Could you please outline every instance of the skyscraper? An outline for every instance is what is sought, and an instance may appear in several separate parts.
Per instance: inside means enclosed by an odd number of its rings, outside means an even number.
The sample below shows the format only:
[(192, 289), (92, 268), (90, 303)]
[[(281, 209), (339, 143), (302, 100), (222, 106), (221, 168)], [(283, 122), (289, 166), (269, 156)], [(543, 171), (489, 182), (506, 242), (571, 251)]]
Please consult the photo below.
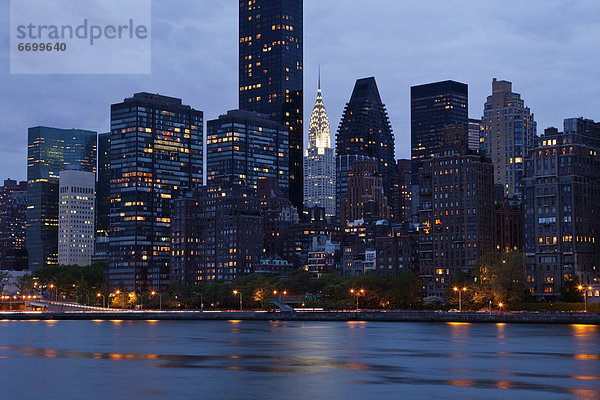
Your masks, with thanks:
[(20, 270), (27, 269), (27, 253), (25, 249), (25, 235), (27, 203), (26, 198), (27, 182), (18, 182), (8, 178), (0, 188), (0, 270)]
[(94, 254), (95, 230), (95, 191), (96, 175), (91, 172), (67, 169), (60, 172), (59, 187), (59, 210), (58, 233), (58, 264), (63, 265), (76, 265), (85, 266), (90, 265)]
[(139, 291), (164, 289), (168, 283), (169, 273), (169, 262), (171, 254), (170, 229), (174, 199), (178, 197), (185, 188), (194, 189), (203, 184), (203, 112), (182, 104), (181, 99), (148, 93), (138, 93), (122, 102), (111, 106), (110, 165), (111, 176), (110, 191), (110, 238), (108, 280), (110, 287)]
[(521, 180), (523, 173), (523, 160), (529, 149), (533, 146), (536, 133), (536, 125), (533, 114), (521, 98), (520, 94), (512, 92), (512, 83), (508, 81), (497, 81), (495, 77), (492, 82), (492, 95), (488, 96), (484, 108), (484, 114), (481, 121), (483, 126), (481, 148), (492, 161), (495, 169), (495, 183), (503, 186), (505, 197), (521, 196)]
[(303, 200), (303, 41), (303, 0), (240, 0), (239, 5), (239, 109), (266, 114), (276, 121), (289, 128), (289, 198), (295, 206), (301, 209)]
[(336, 206), (335, 197), (335, 182), (336, 176), (334, 151), (330, 144), (330, 125), (326, 110), (323, 101), (321, 92), (320, 77), (316, 100), (311, 116), (309, 128), (309, 147), (306, 152), (304, 160), (304, 204), (306, 208), (319, 207), (325, 207), (325, 212), (327, 217), (335, 217), (335, 210)]
[(467, 132), (468, 116), (468, 85), (454, 81), (449, 80), (416, 86), (411, 87), (411, 152), (413, 179), (412, 184), (417, 186), (419, 169), (422, 165), (423, 160), (428, 159), (438, 154), (442, 145), (444, 127), (453, 124), (462, 124)]
[(482, 121), (479, 119), (473, 119), (469, 118), (468, 121), (467, 136), (468, 134), (468, 143), (469, 149), (475, 151), (479, 151), (481, 146), (480, 144), (480, 140), (482, 128)]
[(27, 213), (26, 246), (29, 256), (29, 269), (33, 270), (58, 263), (58, 249), (59, 173), (68, 167), (72, 167), (88, 172), (96, 172), (96, 160), (97, 136), (96, 132), (74, 129), (61, 129), (45, 127), (35, 127), (28, 130), (28, 162)]
[(281, 124), (268, 118), (268, 116), (254, 112), (238, 110), (232, 110), (216, 119), (207, 122), (207, 182), (227, 177), (237, 181), (241, 180), (256, 189), (258, 184), (258, 180), (262, 178), (270, 178), (277, 179), (280, 190), (287, 195), (289, 191), (289, 174), (288, 170), (289, 162), (288, 130)]
[(412, 177), (411, 168), (411, 159), (399, 159), (397, 162), (397, 178), (396, 197), (397, 201), (396, 216), (396, 220), (406, 225), (412, 223), (412, 188), (411, 181)]
[(597, 263), (600, 258), (600, 123), (580, 118), (564, 119), (564, 133), (555, 128), (546, 129), (543, 135), (535, 140), (535, 144), (524, 161), (525, 168), (523, 182), (524, 248), (527, 259), (527, 283), (536, 298), (552, 300), (557, 297), (566, 277), (573, 277), (587, 285), (600, 282), (600, 268)]
[(423, 162), (419, 178), (420, 200), (419, 213), (419, 251), (421, 280), (427, 296), (445, 297), (448, 283), (460, 272), (469, 276), (479, 257), (494, 249), (494, 198), (493, 167), (490, 161), (477, 152), (469, 150), (464, 124), (445, 126), (442, 146), (437, 155)]
[(103, 237), (107, 237), (109, 231), (110, 221), (110, 132), (98, 134), (98, 172), (96, 192), (96, 230), (99, 236)]
[[(381, 100), (374, 76), (357, 80), (349, 102), (346, 104), (336, 137), (336, 165), (338, 163), (336, 183), (336, 195), (338, 204), (346, 197), (347, 179), (348, 175), (352, 170), (352, 164), (355, 157), (367, 157), (374, 158), (377, 162), (377, 171), (383, 178), (384, 194), (390, 198), (393, 193), (393, 189), (396, 183), (396, 164), (394, 156), (394, 139), (391, 126), (385, 106)], [(342, 208), (338, 208), (337, 213), (340, 214)], [(347, 161), (345, 165), (340, 159)]]

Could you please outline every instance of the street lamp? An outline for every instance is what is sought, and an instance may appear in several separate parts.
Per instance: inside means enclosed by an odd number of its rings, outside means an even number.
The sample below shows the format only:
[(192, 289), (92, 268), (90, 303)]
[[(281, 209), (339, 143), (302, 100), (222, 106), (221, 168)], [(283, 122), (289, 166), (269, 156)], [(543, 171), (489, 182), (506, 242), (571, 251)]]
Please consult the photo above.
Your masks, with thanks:
[(242, 296), (242, 292), (237, 290), (234, 290), (233, 293), (234, 295), (238, 295), (239, 293), (240, 299), (240, 311), (244, 310), (243, 309)]
[[(159, 310), (162, 310), (162, 295), (160, 294), (158, 294), (159, 298)], [(153, 296), (157, 295), (157, 292), (156, 291), (152, 291), (151, 294), (151, 296)]]
[[(130, 301), (134, 298), (135, 294), (135, 292), (130, 292), (128, 295), (128, 296), (130, 299)], [(131, 310), (132, 309), (133, 309), (134, 304), (132, 302), (130, 305)]]
[(592, 289), (592, 287), (590, 286), (584, 287), (583, 285), (580, 285), (579, 284), (578, 289), (583, 291), (584, 297), (584, 312), (587, 312), (587, 291)]
[(499, 304), (498, 302), (499, 312), (502, 313), (502, 308), (504, 305), (501, 301)]
[(55, 289), (55, 301), (58, 301), (57, 287), (53, 284), (50, 284), (49, 287), (51, 289)]
[(105, 296), (103, 294), (99, 293), (97, 293), (97, 297), (102, 297), (102, 301), (103, 307), (106, 307), (105, 302)]
[(462, 310), (462, 298), (461, 296), (463, 291), (467, 292), (466, 291), (467, 289), (468, 288), (464, 287), (461, 289), (457, 288), (459, 287), (455, 287), (453, 288), (454, 292), (458, 292), (459, 296), (459, 312), (463, 311)]
[(350, 293), (356, 295), (356, 310), (360, 309), (359, 308), (359, 304), (358, 302), (359, 300), (359, 296), (364, 294), (364, 289), (356, 290), (351, 288)]
[[(116, 290), (114, 295), (115, 299), (121, 294), (121, 291), (120, 290)], [(124, 309), (125, 303), (125, 298), (123, 298), (122, 307), (120, 308)]]

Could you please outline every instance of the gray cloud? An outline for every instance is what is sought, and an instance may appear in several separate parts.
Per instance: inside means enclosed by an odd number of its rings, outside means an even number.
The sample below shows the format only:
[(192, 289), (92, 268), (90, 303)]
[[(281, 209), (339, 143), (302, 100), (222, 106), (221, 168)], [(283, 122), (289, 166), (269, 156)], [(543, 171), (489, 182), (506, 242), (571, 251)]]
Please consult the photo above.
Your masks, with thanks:
[[(305, 0), (305, 105), (307, 122), (316, 93), (317, 69), (321, 64), (324, 98), (333, 130), (337, 129), (344, 105), (348, 101), (355, 79), (374, 74), (389, 112), (396, 137), (396, 157), (410, 157), (410, 127), (409, 88), (413, 85), (447, 79), (454, 79), (470, 84), (470, 116), (480, 118), (485, 97), (490, 93), (492, 77), (513, 81), (513, 89), (521, 94), (536, 116), (539, 131), (550, 125), (561, 127), (563, 118), (579, 116), (600, 120), (600, 41), (600, 2), (595, 0), (561, 1), (557, 0), (503, 1), (423, 1), (371, 0), (367, 3), (356, 0)], [(185, 103), (205, 111), (205, 119), (212, 119), (229, 109), (237, 107), (237, 1), (174, 0), (153, 2), (152, 75), (113, 76), (109, 75), (81, 76), (22, 76), (9, 74), (8, 1), (4, 1), (0, 7), (0, 107), (3, 124), (0, 130), (0, 178), (13, 177), (24, 179), (26, 175), (26, 136), (28, 127), (40, 125), (108, 131), (109, 125), (109, 105), (141, 90), (181, 97)]]

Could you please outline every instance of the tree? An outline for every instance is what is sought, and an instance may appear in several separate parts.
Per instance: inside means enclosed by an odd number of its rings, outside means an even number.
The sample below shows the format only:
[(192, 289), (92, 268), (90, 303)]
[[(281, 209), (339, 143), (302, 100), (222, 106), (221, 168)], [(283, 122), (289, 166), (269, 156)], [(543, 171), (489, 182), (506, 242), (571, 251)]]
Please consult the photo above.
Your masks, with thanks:
[(505, 253), (492, 252), (484, 255), (480, 258), (476, 267), (475, 275), (476, 279), (476, 285), (471, 296), (471, 300), (479, 307), (486, 306), (490, 300), (494, 304), (502, 303), (508, 307), (514, 306), (520, 303), (531, 299), (531, 295), (525, 283), (525, 260), (523, 254), (517, 251), (513, 251)]
[(578, 289), (579, 283), (576, 277), (572, 276), (565, 280), (561, 288), (559, 300), (566, 302), (583, 302), (583, 292)]
[(17, 279), (16, 284), (17, 289), (20, 294), (24, 295), (28, 294), (32, 294), (34, 291), (34, 281), (33, 276), (29, 274), (25, 274)]
[(127, 293), (119, 290), (119, 293), (115, 293), (112, 298), (111, 304), (113, 308), (132, 308), (136, 305), (138, 300), (138, 296), (133, 292)]
[(99, 262), (88, 266), (68, 265), (57, 265), (44, 267), (35, 271), (34, 275), (43, 287), (53, 284), (59, 297), (63, 295), (72, 299), (77, 299), (82, 303), (87, 303), (89, 298), (95, 295), (103, 286), (104, 271), (107, 266), (105, 262)]
[(0, 271), (0, 294), (2, 294), (4, 290), (4, 288), (8, 283), (8, 277), (9, 275), (7, 271)]

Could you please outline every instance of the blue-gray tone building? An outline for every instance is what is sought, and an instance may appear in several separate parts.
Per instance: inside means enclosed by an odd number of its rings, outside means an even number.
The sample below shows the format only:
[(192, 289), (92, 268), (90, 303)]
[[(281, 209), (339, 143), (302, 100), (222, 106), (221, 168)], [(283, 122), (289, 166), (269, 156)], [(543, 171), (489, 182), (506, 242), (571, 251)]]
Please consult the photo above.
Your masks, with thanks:
[(29, 256), (29, 270), (33, 270), (58, 263), (58, 208), (59, 172), (67, 168), (76, 169), (87, 172), (96, 172), (97, 132), (77, 129), (62, 129), (40, 126), (28, 129), (27, 207), (26, 246)]
[(239, 109), (266, 114), (289, 129), (289, 198), (299, 210), (303, 205), (303, 21), (303, 0), (239, 0)]
[(258, 179), (265, 178), (277, 179), (280, 191), (288, 196), (290, 190), (289, 167), (289, 134), (287, 128), (281, 124), (272, 120), (266, 115), (253, 112), (237, 110), (232, 110), (216, 119), (207, 122), (207, 179), (208, 183), (219, 178), (232, 178), (236, 181), (240, 180), (257, 190)]
[(538, 300), (552, 300), (557, 298), (566, 277), (573, 277), (587, 286), (600, 283), (600, 123), (581, 118), (564, 119), (564, 131), (560, 132), (555, 128), (546, 129), (543, 135), (535, 139), (535, 146), (530, 150), (525, 162), (523, 182), (524, 248), (527, 260), (526, 272), (527, 283), (531, 291)]
[(521, 197), (521, 181), (523, 174), (523, 160), (534, 144), (537, 126), (534, 119), (534, 115), (519, 94), (512, 91), (512, 82), (494, 78), (492, 82), (492, 93), (485, 102), (482, 120), (481, 141), (481, 150), (493, 161), (495, 172), (495, 184), (501, 185), (506, 198)]
[(122, 102), (111, 106), (110, 161), (110, 194), (109, 257), (108, 280), (111, 288), (140, 291), (164, 290), (169, 282), (169, 264), (171, 252), (170, 231), (174, 200), (188, 188), (193, 191), (203, 185), (203, 112), (183, 104), (181, 99), (149, 93), (138, 93)]

